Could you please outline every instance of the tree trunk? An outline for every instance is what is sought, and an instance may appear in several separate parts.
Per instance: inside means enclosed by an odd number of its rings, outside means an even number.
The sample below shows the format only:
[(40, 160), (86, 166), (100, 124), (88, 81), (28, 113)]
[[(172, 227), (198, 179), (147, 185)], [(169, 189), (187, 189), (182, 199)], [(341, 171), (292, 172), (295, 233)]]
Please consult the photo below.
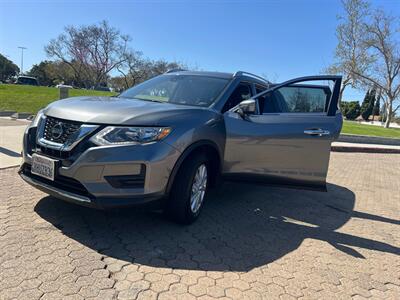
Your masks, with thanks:
[(341, 104), (344, 91), (345, 87), (344, 85), (340, 90), (339, 95), (338, 104), (340, 108), (341, 106)]
[(392, 116), (392, 103), (393, 99), (388, 99), (388, 101), (386, 107), (386, 119), (384, 127), (387, 128), (391, 127), (390, 126), (390, 124)]
[(346, 88), (349, 83), (349, 79), (346, 79), (342, 84), (342, 85), (339, 92), (339, 96), (338, 103), (340, 109), (341, 107), (342, 99), (344, 92)]

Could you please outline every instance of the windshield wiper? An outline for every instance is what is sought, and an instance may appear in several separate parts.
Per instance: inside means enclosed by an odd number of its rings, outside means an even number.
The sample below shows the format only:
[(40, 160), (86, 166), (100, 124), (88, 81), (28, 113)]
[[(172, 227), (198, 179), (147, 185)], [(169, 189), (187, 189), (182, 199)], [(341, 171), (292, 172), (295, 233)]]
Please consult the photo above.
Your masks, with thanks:
[(166, 103), (169, 101), (165, 101), (153, 99), (147, 99), (135, 97), (129, 99), (135, 99), (145, 101), (147, 101), (161, 103)]
[(140, 100), (148, 101), (160, 103), (167, 103), (168, 101), (157, 100), (149, 99), (145, 99), (137, 98)]

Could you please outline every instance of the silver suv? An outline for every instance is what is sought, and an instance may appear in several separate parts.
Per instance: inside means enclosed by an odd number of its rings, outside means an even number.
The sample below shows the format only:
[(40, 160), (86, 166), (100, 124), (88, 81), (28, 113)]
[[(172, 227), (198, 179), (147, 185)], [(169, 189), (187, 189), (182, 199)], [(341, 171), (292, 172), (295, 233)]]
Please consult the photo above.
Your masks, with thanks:
[(273, 84), (258, 76), (246, 72), (226, 73), (178, 71), (166, 73), (127, 90), (117, 97), (75, 97), (53, 102), (38, 113), (35, 119), (25, 132), (23, 145), (23, 160), (19, 173), (24, 180), (35, 187), (58, 198), (83, 205), (102, 208), (144, 204), (159, 204), (176, 222), (191, 223), (198, 217), (209, 188), (218, 184), (221, 179), (246, 180), (324, 190), (329, 161), (331, 142), (339, 135), (342, 125), (342, 117), (338, 105), (341, 76), (315, 76), (299, 78), (279, 84)]

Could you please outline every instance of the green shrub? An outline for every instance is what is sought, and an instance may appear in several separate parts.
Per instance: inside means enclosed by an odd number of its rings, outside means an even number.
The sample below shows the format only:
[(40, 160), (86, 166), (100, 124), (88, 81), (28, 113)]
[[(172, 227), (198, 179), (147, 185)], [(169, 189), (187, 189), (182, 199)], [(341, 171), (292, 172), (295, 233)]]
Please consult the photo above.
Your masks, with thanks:
[(358, 101), (354, 101), (346, 102), (342, 101), (341, 103), (341, 107), (342, 113), (345, 117), (346, 119), (351, 120), (355, 120), (360, 114), (361, 109), (360, 105)]

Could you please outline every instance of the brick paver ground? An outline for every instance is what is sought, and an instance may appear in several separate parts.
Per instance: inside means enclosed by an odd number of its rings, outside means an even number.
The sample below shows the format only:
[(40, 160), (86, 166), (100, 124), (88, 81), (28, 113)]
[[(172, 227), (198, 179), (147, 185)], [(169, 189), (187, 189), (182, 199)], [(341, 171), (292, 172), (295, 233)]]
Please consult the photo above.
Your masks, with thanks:
[(380, 154), (332, 153), (327, 193), (286, 189), (240, 184), (226, 184), (211, 196), (206, 204), (201, 218), (193, 225), (186, 227), (175, 225), (158, 214), (126, 210), (118, 212), (102, 212), (71, 205), (47, 196), (23, 183), (16, 174), (16, 169), (0, 170), (0, 299), (16, 298), (21, 299), (191, 299), (224, 298), (251, 299), (312, 299), (355, 298), (400, 299), (400, 155)]

